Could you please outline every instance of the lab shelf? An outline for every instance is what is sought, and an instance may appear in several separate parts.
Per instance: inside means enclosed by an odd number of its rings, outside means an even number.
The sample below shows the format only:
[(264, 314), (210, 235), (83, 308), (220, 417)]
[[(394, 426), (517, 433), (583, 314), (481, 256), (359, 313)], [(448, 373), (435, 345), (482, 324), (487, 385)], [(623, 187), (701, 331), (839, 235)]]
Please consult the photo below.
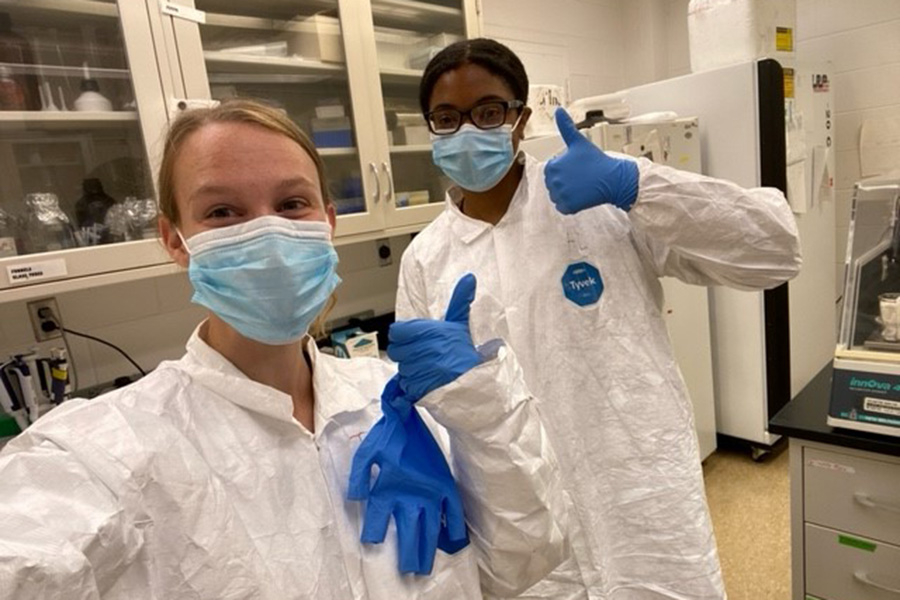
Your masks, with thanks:
[(431, 144), (418, 144), (416, 145), (409, 145), (391, 146), (390, 149), (391, 154), (402, 154), (425, 153), (429, 153), (433, 150)]
[(378, 27), (394, 27), (404, 29), (414, 28), (419, 31), (463, 33), (463, 14), (461, 9), (411, 0), (373, 0), (372, 9), (374, 24)]
[(138, 113), (134, 111), (0, 111), (0, 131), (20, 129), (42, 129), (65, 130), (90, 128), (119, 127), (138, 123)]
[[(79, 81), (83, 78), (83, 66), (31, 65), (11, 63), (0, 63), (0, 66), (4, 66), (10, 68), (13, 74), (31, 74), (43, 77), (57, 76), (62, 77), (70, 77)], [(130, 75), (129, 71), (125, 69), (103, 68), (98, 68), (90, 67), (90, 74), (93, 79), (130, 79)]]
[(52, 26), (58, 23), (71, 24), (71, 16), (80, 16), (114, 18), (118, 17), (118, 10), (114, 0), (0, 0), (0, 10), (14, 11), (15, 16), (32, 15), (42, 24), (46, 26)]
[(286, 72), (302, 73), (312, 75), (345, 76), (343, 67), (318, 61), (308, 60), (297, 57), (279, 57), (247, 55), (221, 51), (204, 51), (203, 55), (210, 74), (221, 73), (230, 73), (237, 69), (245, 68), (253, 70), (253, 74), (265, 73), (282, 74)]
[(298, 17), (306, 16), (337, 8), (337, 0), (305, 0), (301, 3), (288, 3), (283, 0), (254, 0), (251, 4), (244, 0), (204, 0), (195, 2), (196, 7), (206, 12), (206, 24), (211, 25), (218, 25), (247, 27), (243, 25), (231, 25), (231, 19), (247, 14), (265, 14), (271, 16), (271, 19), (258, 19), (267, 21), (288, 20)]
[(396, 84), (413, 85), (418, 86), (424, 70), (403, 68), (384, 67), (379, 69), (381, 75), (382, 83), (387, 84)]
[(354, 156), (358, 154), (358, 150), (355, 148), (319, 148), (318, 151), (320, 155), (324, 157), (347, 156)]

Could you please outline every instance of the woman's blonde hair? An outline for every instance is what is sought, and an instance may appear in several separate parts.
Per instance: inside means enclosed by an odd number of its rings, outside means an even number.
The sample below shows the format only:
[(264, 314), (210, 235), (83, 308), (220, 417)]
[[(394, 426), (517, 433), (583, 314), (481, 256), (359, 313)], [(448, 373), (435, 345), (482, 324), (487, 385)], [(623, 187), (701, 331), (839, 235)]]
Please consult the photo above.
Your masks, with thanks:
[[(182, 112), (171, 125), (166, 135), (158, 180), (160, 214), (175, 226), (180, 225), (180, 216), (175, 194), (174, 170), (183, 143), (191, 134), (210, 124), (219, 123), (244, 123), (259, 126), (287, 137), (298, 144), (310, 157), (316, 166), (323, 202), (326, 208), (333, 204), (328, 190), (324, 162), (310, 138), (280, 109), (255, 100), (233, 98), (214, 107), (193, 109)], [(325, 323), (327, 316), (336, 303), (336, 297), (334, 293), (311, 327), (310, 332), (315, 338), (325, 335)]]
[(311, 158), (315, 164), (320, 183), (323, 201), (326, 207), (333, 203), (328, 191), (324, 165), (321, 157), (309, 137), (282, 110), (255, 100), (243, 99), (234, 99), (222, 103), (215, 107), (192, 109), (181, 113), (171, 125), (166, 136), (158, 179), (160, 213), (172, 223), (178, 226), (180, 217), (175, 196), (174, 169), (181, 148), (185, 140), (194, 132), (209, 124), (218, 123), (243, 123), (256, 125), (285, 136), (297, 143)]

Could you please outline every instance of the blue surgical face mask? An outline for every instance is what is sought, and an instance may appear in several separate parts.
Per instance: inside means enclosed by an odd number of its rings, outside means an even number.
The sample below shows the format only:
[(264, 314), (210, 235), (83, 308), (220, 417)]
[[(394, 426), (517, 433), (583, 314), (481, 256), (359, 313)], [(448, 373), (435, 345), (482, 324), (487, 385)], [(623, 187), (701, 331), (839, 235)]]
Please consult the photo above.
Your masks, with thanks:
[(295, 342), (304, 336), (340, 281), (335, 270), (339, 259), (330, 240), (331, 227), (328, 223), (317, 221), (296, 221), (276, 216), (266, 216), (236, 225), (205, 231), (183, 241), (190, 255), (189, 277), (194, 289), (192, 302), (206, 307), (245, 337), (270, 345), (280, 345)]
[(495, 129), (481, 130), (471, 124), (464, 124), (456, 133), (448, 135), (432, 135), (433, 151), (433, 161), (447, 176), (463, 189), (476, 192), (486, 191), (494, 187), (505, 176), (512, 166), (515, 158), (513, 148), (512, 137), (513, 125), (504, 125)]

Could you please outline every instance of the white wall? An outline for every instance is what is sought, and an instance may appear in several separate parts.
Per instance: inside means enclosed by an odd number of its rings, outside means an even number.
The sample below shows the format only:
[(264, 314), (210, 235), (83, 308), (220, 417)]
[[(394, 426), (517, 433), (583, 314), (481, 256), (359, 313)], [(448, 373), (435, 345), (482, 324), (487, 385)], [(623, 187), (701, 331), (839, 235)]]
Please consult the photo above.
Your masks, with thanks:
[[(191, 286), (184, 273), (58, 295), (56, 299), (63, 323), (67, 328), (99, 337), (119, 346), (147, 371), (152, 370), (162, 360), (179, 358), (184, 352), (184, 344), (197, 324), (204, 318), (206, 309), (190, 304)], [(408, 236), (390, 239), (394, 259), (390, 266), (379, 267), (375, 242), (338, 247), (340, 262), (338, 272), (344, 281), (337, 291), (338, 303), (330, 316), (336, 318), (372, 310), (378, 315), (393, 311), (400, 256), (410, 240)], [(69, 335), (68, 340), (76, 368), (79, 389), (112, 382), (115, 378), (136, 372), (124, 357), (106, 346)], [(0, 359), (38, 347), (45, 357), (50, 348), (63, 345), (59, 339), (36, 344), (25, 302), (0, 304)]]
[(551, 3), (544, 0), (482, 0), (483, 12), (483, 34), (507, 45), (522, 59), (532, 84), (552, 84), (566, 86), (572, 99), (612, 92), (625, 86), (623, 57), (624, 30), (621, 26), (625, 3), (618, 0), (557, 0)]
[(843, 263), (848, 231), (852, 185), (860, 177), (859, 156), (859, 136), (861, 123), (868, 118), (900, 117), (900, 0), (797, 0), (797, 59), (831, 60), (835, 74), (833, 85), (835, 106), (836, 192), (836, 281), (840, 286), (843, 276)]
[(690, 72), (687, 29), (687, 0), (561, 0), (551, 3), (541, 0), (483, 0), (483, 34), (498, 40), (509, 46), (522, 59), (532, 84), (556, 84), (567, 88), (572, 99), (613, 92), (622, 89)]

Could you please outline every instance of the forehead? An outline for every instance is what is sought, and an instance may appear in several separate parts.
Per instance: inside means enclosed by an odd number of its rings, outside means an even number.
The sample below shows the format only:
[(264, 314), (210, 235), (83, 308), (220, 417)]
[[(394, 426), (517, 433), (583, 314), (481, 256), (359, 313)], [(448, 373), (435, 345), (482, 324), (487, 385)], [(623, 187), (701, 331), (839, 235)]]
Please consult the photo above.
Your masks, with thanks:
[(458, 108), (467, 108), (486, 98), (501, 98), (507, 100), (514, 100), (514, 92), (503, 78), (476, 64), (468, 63), (446, 72), (439, 77), (432, 90), (429, 102), (429, 111), (439, 106), (450, 106)]
[(282, 176), (286, 174), (303, 175), (318, 181), (318, 175), (315, 163), (307, 152), (296, 142), (285, 135), (255, 124), (243, 123), (210, 123), (189, 134), (180, 148), (175, 165), (175, 177), (176, 185), (213, 177), (226, 180), (259, 180), (271, 176)]

